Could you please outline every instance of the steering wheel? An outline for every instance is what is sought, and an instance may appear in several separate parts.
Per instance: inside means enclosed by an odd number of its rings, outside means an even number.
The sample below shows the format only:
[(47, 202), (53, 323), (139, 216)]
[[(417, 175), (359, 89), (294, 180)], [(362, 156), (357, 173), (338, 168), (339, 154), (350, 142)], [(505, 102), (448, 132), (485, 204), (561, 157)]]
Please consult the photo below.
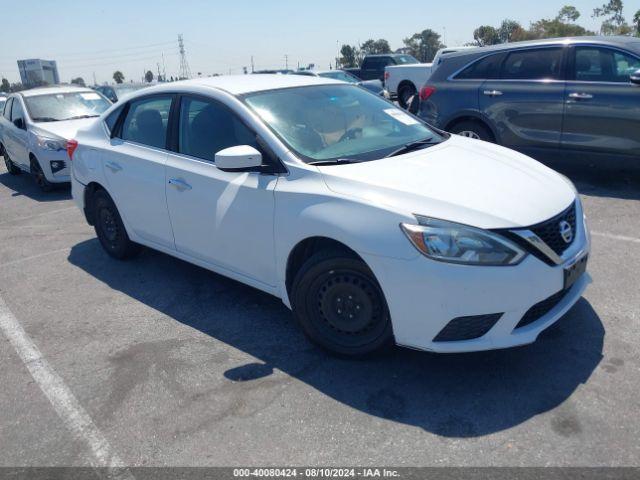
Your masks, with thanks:
[(361, 138), (363, 133), (363, 129), (359, 127), (355, 127), (357, 128), (351, 128), (346, 131), (340, 138), (337, 142), (341, 142), (347, 140), (351, 140), (359, 138)]

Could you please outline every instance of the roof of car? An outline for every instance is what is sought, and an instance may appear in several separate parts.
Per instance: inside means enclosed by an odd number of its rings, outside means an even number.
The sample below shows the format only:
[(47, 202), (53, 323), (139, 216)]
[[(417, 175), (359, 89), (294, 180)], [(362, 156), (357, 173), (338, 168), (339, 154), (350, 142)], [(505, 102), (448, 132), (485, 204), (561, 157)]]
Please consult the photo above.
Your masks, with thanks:
[(150, 87), (144, 91), (149, 93), (153, 90), (175, 90), (181, 87), (197, 86), (206, 87), (223, 90), (234, 95), (240, 95), (254, 92), (286, 88), (316, 85), (335, 84), (344, 84), (339, 81), (320, 77), (299, 75), (262, 74), (260, 75), (235, 75), (201, 78), (176, 82), (165, 83), (154, 87)]
[(61, 93), (86, 92), (92, 92), (93, 90), (89, 88), (66, 85), (61, 85), (57, 86), (40, 87), (22, 91), (19, 93), (24, 97), (29, 97), (33, 96)]
[(541, 46), (559, 44), (579, 44), (583, 43), (609, 45), (624, 45), (635, 50), (640, 51), (640, 40), (638, 37), (618, 36), (582, 36), (578, 37), (566, 37), (542, 39), (493, 45), (470, 50), (464, 50), (447, 54), (448, 58), (471, 55), (480, 52), (488, 52), (510, 50), (515, 48)]

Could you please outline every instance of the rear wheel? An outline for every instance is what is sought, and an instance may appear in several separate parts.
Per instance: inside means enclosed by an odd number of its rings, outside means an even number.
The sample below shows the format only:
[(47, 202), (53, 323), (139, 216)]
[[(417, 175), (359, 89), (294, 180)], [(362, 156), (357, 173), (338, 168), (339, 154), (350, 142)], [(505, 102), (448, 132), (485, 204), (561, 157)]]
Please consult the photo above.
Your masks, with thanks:
[(470, 138), (491, 142), (496, 142), (490, 130), (479, 121), (463, 121), (456, 124), (450, 129), (451, 133)]
[(401, 86), (398, 92), (398, 102), (401, 108), (406, 109), (410, 106), (413, 98), (417, 93), (416, 88), (411, 84), (406, 84)]
[(31, 173), (33, 176), (38, 187), (44, 192), (49, 192), (53, 189), (54, 185), (47, 180), (45, 175), (37, 159), (32, 157), (30, 163)]
[(0, 155), (2, 155), (4, 159), (5, 165), (9, 174), (14, 175), (18, 175), (21, 173), (21, 169), (18, 167), (13, 163), (5, 150), (3, 145), (0, 145)]
[(140, 252), (141, 246), (135, 243), (130, 240), (118, 211), (111, 197), (103, 190), (99, 190), (94, 193), (93, 201), (94, 215), (94, 227), (98, 238), (101, 244), (108, 254), (114, 258), (122, 260), (134, 257)]
[(372, 272), (360, 259), (340, 251), (324, 251), (316, 254), (307, 260), (296, 276), (292, 290), (292, 305), (294, 314), (301, 325), (305, 333), (313, 342), (330, 351), (345, 356), (361, 356), (377, 352), (393, 344), (393, 332), (389, 313), (383, 293)]

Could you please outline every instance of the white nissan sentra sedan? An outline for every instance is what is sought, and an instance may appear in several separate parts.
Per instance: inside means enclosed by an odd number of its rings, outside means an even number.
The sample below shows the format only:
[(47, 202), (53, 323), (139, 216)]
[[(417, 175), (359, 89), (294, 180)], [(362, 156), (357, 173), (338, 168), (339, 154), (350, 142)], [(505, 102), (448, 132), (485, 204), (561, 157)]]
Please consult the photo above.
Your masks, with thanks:
[(75, 136), (78, 128), (89, 125), (112, 104), (106, 98), (91, 89), (72, 86), (54, 86), (32, 89), (12, 94), (6, 102), (0, 116), (0, 153), (10, 174), (15, 175), (25, 172), (33, 174), (36, 183), (44, 191), (50, 190), (54, 184), (70, 182), (70, 172), (66, 150), (66, 141)]
[(184, 81), (146, 89), (111, 108), (67, 146), (72, 162), (72, 194), (107, 253), (118, 259), (130, 258), (144, 245), (211, 270), (280, 297), (292, 311), (310, 340), (342, 355), (363, 355), (393, 344), (437, 352), (460, 352), (502, 348), (531, 343), (578, 300), (589, 281), (586, 265), (590, 242), (579, 197), (570, 181), (532, 159), (502, 147), (437, 131), (385, 100), (358, 87), (327, 79), (279, 75), (246, 75)]

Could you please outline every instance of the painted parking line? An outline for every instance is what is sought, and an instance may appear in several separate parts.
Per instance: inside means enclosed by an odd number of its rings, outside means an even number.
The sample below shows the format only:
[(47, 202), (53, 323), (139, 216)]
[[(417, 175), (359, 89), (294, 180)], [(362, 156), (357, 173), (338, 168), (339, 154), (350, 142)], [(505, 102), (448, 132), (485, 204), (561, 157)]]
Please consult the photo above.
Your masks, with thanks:
[(0, 328), (5, 336), (14, 348), (18, 355), (69, 431), (76, 437), (87, 445), (91, 452), (90, 463), (100, 477), (112, 479), (133, 480), (134, 477), (114, 451), (107, 440), (61, 378), (52, 367), (26, 332), (0, 296)]
[(601, 232), (596, 231), (592, 231), (591, 234), (593, 236), (608, 238), (616, 240), (629, 242), (636, 243), (640, 243), (640, 238), (621, 235), (612, 234)]

